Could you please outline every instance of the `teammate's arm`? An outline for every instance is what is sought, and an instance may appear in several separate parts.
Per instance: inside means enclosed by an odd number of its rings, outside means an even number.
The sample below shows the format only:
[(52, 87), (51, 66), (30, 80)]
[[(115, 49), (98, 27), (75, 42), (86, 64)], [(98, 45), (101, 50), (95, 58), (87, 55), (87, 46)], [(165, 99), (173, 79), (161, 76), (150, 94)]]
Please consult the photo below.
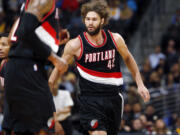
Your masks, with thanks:
[[(64, 61), (56, 55), (46, 43), (40, 40), (38, 36), (36, 35), (35, 30), (37, 28), (41, 21), (44, 15), (49, 12), (52, 8), (54, 3), (53, 4), (53, 0), (30, 0), (27, 8), (25, 12), (21, 17), (20, 23), (19, 23), (21, 30), (14, 36), (17, 36), (17, 39), (14, 41), (19, 40), (25, 40), (32, 44), (31, 45), (34, 51), (43, 59), (47, 59), (52, 62), (54, 66), (59, 67), (59, 65), (66, 67), (67, 67), (67, 65), (65, 61)], [(12, 40), (13, 35), (13, 31), (16, 31), (17, 26), (16, 26), (17, 20), (10, 33), (10, 37), (8, 37)], [(14, 27), (15, 25), (16, 27)], [(59, 68), (58, 70), (60, 70)], [(37, 44), (34, 44), (35, 43)]]
[[(80, 42), (78, 38), (74, 38), (76, 39), (73, 39), (67, 42), (67, 44), (65, 46), (64, 51), (62, 57), (62, 59), (68, 63), (69, 64), (74, 57), (78, 57), (80, 54), (81, 49), (81, 45)], [(51, 88), (51, 90), (54, 86), (54, 85), (59, 77), (65, 72), (67, 71), (67, 68), (65, 68), (61, 65), (58, 66), (60, 67), (55, 67), (52, 72), (49, 79), (49, 85)], [(60, 69), (62, 70), (58, 70), (58, 68)]]
[(149, 93), (146, 87), (145, 87), (143, 82), (137, 65), (132, 55), (129, 51), (123, 39), (119, 34), (115, 33), (113, 33), (113, 36), (117, 46), (118, 51), (122, 57), (126, 65), (130, 71), (133, 77), (136, 82), (138, 88), (138, 92), (145, 102), (149, 101), (150, 97)]
[(28, 13), (30, 13), (37, 17), (39, 21), (41, 21), (44, 15), (50, 11), (54, 3), (53, 4), (53, 0), (30, 0), (26, 11)]

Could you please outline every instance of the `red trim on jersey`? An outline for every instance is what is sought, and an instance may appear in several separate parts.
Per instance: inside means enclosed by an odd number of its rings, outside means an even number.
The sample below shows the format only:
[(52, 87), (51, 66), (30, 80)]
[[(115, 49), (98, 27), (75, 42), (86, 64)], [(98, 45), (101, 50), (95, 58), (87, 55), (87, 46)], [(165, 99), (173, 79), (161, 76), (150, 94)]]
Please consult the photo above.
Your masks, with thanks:
[(0, 68), (0, 73), (3, 67), (7, 62), (7, 59), (3, 59), (5, 60), (2, 60)]
[(80, 60), (82, 56), (83, 52), (83, 43), (81, 38), (80, 35), (78, 37), (80, 41), (81, 45), (81, 49), (80, 56), (76, 59), (79, 60)]
[(107, 37), (105, 32), (104, 31), (103, 29), (102, 32), (102, 33), (104, 36), (105, 37), (103, 43), (100, 45), (96, 45), (91, 42), (88, 38), (85, 31), (84, 33), (83, 33), (85, 38), (89, 44), (93, 46), (94, 47), (98, 48), (104, 46), (107, 40)]
[(45, 15), (41, 21), (43, 22), (55, 9), (55, 0), (53, 0), (53, 5), (50, 11)]
[(117, 49), (118, 49), (118, 47), (112, 34), (108, 29), (108, 33), (109, 32), (114, 44)]
[(110, 78), (122, 78), (122, 73), (120, 72), (107, 73), (101, 72), (96, 71), (88, 69), (84, 67), (77, 62), (76, 61), (77, 66), (83, 70), (85, 72), (93, 76), (99, 77)]
[(30, 0), (27, 0), (25, 6), (25, 11), (26, 11)]
[(42, 26), (50, 35), (54, 38), (56, 46), (57, 44), (58, 46), (60, 41), (57, 39), (56, 34), (57, 34), (53, 27), (49, 24), (50, 23), (46, 21), (46, 22), (43, 23)]

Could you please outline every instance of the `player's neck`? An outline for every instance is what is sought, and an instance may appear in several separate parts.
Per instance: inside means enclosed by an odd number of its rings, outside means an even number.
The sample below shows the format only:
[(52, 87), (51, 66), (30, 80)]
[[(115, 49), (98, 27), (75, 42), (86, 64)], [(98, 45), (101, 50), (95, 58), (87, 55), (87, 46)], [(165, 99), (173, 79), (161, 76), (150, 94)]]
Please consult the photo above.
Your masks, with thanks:
[(93, 43), (98, 46), (99, 45), (101, 45), (104, 41), (104, 37), (101, 29), (98, 34), (94, 35), (93, 36), (89, 34), (86, 32), (86, 35), (88, 39), (89, 40)]

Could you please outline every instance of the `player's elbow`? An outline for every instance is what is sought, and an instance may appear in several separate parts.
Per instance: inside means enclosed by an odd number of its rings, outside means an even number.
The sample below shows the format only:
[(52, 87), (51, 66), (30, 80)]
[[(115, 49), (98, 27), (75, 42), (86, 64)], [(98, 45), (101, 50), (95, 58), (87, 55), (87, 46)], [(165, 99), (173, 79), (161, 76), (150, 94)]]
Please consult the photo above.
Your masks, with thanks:
[(132, 58), (130, 57), (132, 56), (128, 55), (127, 56), (123, 58), (125, 63), (126, 63), (126, 64), (130, 62)]

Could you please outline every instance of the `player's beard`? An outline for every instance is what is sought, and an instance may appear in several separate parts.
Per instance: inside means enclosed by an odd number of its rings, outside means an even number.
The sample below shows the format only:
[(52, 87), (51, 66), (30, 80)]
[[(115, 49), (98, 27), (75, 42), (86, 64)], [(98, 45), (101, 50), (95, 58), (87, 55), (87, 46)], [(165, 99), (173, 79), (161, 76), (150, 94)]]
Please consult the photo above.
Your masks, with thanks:
[(86, 28), (87, 33), (92, 36), (94, 36), (98, 34), (101, 29), (101, 23), (100, 23), (97, 28), (93, 31), (89, 31), (87, 27)]

